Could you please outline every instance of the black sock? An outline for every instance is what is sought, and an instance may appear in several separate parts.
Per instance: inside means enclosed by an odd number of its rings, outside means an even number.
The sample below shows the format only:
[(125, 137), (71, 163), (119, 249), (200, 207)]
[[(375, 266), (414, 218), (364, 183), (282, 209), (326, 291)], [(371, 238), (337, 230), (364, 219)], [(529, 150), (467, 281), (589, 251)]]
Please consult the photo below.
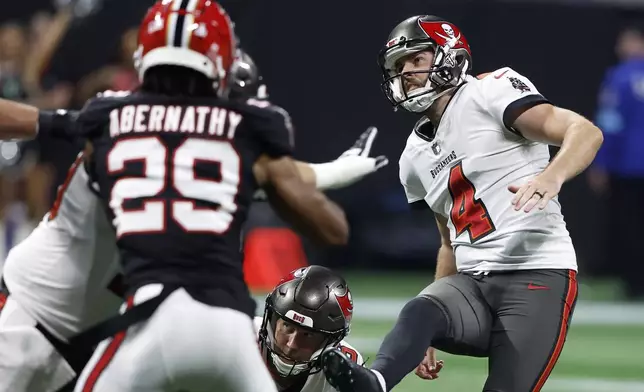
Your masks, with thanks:
[(448, 323), (446, 317), (438, 305), (431, 300), (423, 297), (417, 297), (406, 304), (400, 313), (395, 326), (384, 339), (371, 369), (378, 371), (385, 379), (387, 390), (391, 390), (396, 385), (422, 361), (427, 348), (431, 346), (433, 340), (443, 338), (447, 331)]

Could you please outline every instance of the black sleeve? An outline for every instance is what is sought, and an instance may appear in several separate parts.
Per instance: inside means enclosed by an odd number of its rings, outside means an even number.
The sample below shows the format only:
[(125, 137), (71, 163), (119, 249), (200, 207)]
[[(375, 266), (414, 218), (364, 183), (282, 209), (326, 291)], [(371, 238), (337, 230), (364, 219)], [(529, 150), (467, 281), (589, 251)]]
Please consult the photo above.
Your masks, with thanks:
[(45, 111), (41, 111), (39, 115), (39, 133), (46, 133), (54, 137), (66, 139), (72, 141), (83, 139), (87, 139), (103, 131), (105, 124), (109, 124), (109, 112), (116, 102), (115, 98), (98, 96), (88, 100), (80, 111), (69, 111), (63, 110)]
[(547, 99), (540, 94), (531, 94), (523, 97), (509, 104), (505, 109), (503, 113), (503, 122), (506, 128), (512, 132), (520, 135), (520, 132), (513, 127), (514, 123), (519, 116), (529, 109), (535, 106), (546, 103), (550, 103)]
[(75, 133), (77, 122), (79, 115), (79, 111), (53, 110), (42, 110), (39, 112), (38, 125), (38, 133), (71, 140), (75, 139)]
[(272, 107), (261, 110), (259, 116), (253, 116), (253, 127), (258, 138), (263, 153), (275, 158), (283, 156), (289, 156), (293, 154), (293, 129), (291, 123), (290, 117), (287, 112), (280, 108), (276, 107)]
[(430, 210), (430, 208), (426, 201), (422, 199), (409, 203), (409, 205), (410, 209), (416, 211)]

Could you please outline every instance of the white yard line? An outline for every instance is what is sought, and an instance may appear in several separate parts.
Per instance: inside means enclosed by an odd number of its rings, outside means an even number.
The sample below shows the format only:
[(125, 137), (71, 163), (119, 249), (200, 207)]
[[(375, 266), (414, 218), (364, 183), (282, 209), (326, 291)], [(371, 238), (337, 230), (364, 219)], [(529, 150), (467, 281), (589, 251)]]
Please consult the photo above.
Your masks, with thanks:
[[(573, 318), (573, 324), (578, 325), (639, 325), (644, 326), (644, 304), (638, 303), (618, 303), (578, 301)], [(381, 299), (375, 298), (368, 298), (364, 299), (356, 299), (354, 303), (354, 318), (357, 320), (388, 320), (395, 319), (405, 303), (405, 300), (386, 298)]]
[(628, 381), (588, 378), (561, 378), (553, 377), (545, 384), (543, 391), (546, 392), (644, 392), (644, 382), (638, 381)]
[[(573, 325), (625, 325), (644, 326), (644, 303), (598, 302), (578, 301), (573, 318)], [(395, 320), (405, 303), (404, 299), (380, 298), (365, 298), (354, 300), (354, 320), (385, 321)], [(264, 298), (255, 298), (258, 302), (258, 312), (263, 312), (264, 306)]]

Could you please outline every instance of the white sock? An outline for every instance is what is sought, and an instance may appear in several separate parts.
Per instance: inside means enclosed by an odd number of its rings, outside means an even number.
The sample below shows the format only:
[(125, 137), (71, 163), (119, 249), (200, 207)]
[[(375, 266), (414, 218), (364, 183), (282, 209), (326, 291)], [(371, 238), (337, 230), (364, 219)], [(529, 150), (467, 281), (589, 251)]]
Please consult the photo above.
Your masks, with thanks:
[(383, 375), (376, 370), (370, 369), (376, 376), (379, 382), (383, 392), (387, 392), (386, 384)]

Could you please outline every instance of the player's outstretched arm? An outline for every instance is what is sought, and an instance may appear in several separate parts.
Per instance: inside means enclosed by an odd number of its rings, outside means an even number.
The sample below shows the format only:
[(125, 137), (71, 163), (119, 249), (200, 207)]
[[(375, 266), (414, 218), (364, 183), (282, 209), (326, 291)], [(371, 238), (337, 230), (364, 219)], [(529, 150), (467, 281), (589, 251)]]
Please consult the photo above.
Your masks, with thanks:
[(11, 139), (32, 139), (36, 137), (38, 130), (39, 109), (33, 106), (7, 100), (0, 99), (0, 139), (4, 140)]
[[(369, 156), (372, 144), (377, 134), (377, 128), (373, 127), (369, 127), (358, 139), (352, 146), (336, 159), (329, 162), (316, 164), (299, 161), (294, 162), (302, 179), (305, 183), (314, 185), (319, 190), (337, 189), (349, 186), (359, 181), (366, 176), (377, 171), (388, 164), (388, 160), (386, 156), (371, 157)], [(264, 191), (260, 189), (254, 196), (254, 200), (266, 200), (266, 196)], [(261, 173), (263, 168), (255, 164), (254, 171), (257, 176), (264, 178), (265, 174)]]
[(62, 135), (67, 136), (73, 128), (79, 112), (60, 110), (53, 111), (43, 110), (39, 110), (37, 107), (8, 100), (0, 99), (0, 140), (15, 139), (32, 139), (36, 137), (39, 132), (45, 132), (54, 135)]
[(375, 172), (388, 164), (388, 159), (384, 156), (370, 157), (371, 148), (378, 132), (377, 128), (372, 126), (362, 133), (355, 143), (335, 160), (329, 162), (317, 164), (300, 162), (297, 162), (298, 168), (304, 180), (309, 183), (313, 183), (319, 190), (336, 189), (346, 187), (355, 183), (370, 174)]
[(435, 276), (435, 280), (448, 276), (453, 275), (457, 273), (455, 257), (451, 243), (449, 229), (447, 226), (447, 219), (437, 214), (435, 214), (436, 223), (441, 237), (441, 245), (438, 252)]
[(542, 104), (528, 109), (517, 118), (513, 125), (523, 136), (531, 140), (561, 146), (560, 150), (547, 167), (541, 174), (523, 186), (513, 185), (509, 189), (516, 194), (513, 201), (516, 211), (524, 207), (525, 212), (529, 212), (536, 204), (541, 209), (545, 208), (549, 200), (558, 194), (563, 183), (577, 175), (587, 168), (593, 160), (603, 141), (602, 131), (582, 116), (572, 111), (546, 104)]
[(258, 184), (264, 188), (267, 194), (269, 201), (276, 210), (280, 216), (310, 238), (327, 244), (338, 245), (344, 244), (348, 241), (349, 231), (348, 224), (343, 210), (325, 196), (311, 184), (303, 181), (295, 163), (290, 157), (282, 157), (273, 159), (263, 155), (256, 164), (261, 170), (262, 176), (256, 176)]

